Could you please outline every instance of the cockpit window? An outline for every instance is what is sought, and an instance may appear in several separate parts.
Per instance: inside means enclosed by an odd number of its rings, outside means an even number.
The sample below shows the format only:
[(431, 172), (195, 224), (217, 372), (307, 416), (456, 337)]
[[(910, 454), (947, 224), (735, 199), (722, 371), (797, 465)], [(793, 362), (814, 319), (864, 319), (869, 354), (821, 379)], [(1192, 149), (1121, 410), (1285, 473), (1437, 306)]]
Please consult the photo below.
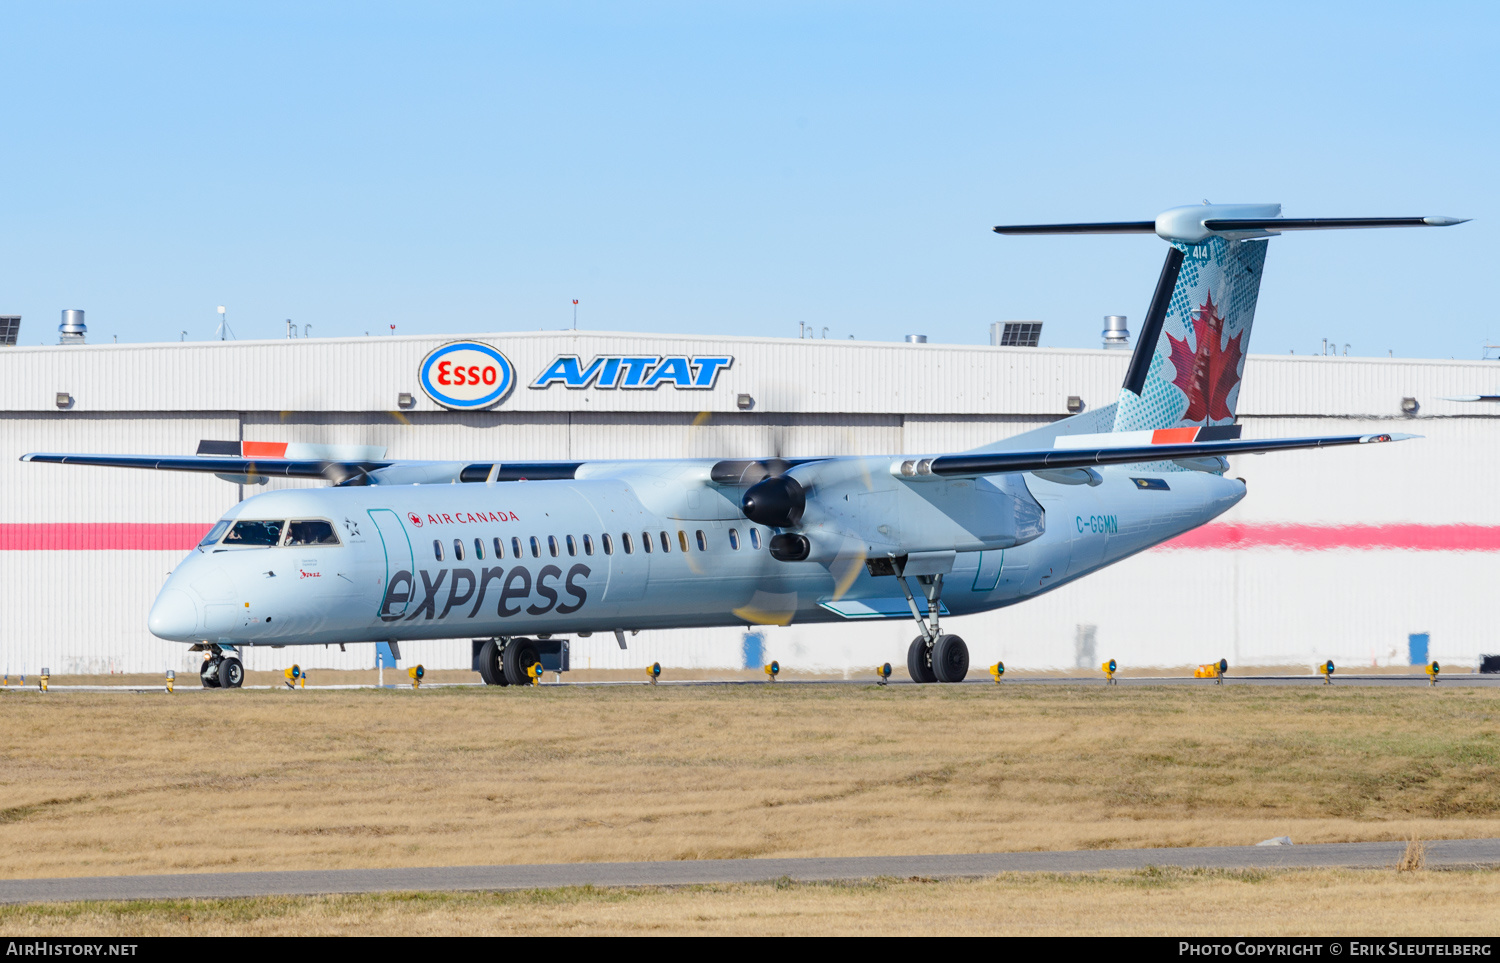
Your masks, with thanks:
[(285, 521), (250, 521), (246, 520), (235, 523), (224, 540), (224, 545), (241, 546), (273, 546), (279, 543)]
[(202, 546), (207, 546), (216, 543), (230, 526), (230, 521), (222, 520), (215, 524), (199, 544)]
[(288, 524), (287, 546), (338, 545), (339, 541), (330, 522), (322, 520), (293, 520)]

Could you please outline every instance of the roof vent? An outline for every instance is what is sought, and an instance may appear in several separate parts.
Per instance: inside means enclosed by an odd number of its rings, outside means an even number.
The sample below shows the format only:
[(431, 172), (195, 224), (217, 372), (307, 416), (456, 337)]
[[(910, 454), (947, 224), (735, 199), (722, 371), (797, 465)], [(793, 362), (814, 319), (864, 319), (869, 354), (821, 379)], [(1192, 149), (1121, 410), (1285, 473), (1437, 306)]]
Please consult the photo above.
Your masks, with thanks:
[(1126, 316), (1109, 315), (1104, 318), (1105, 326), (1101, 333), (1102, 339), (1102, 344), (1105, 349), (1128, 349), (1130, 345), (1130, 334), (1128, 328)]
[(84, 344), (86, 339), (86, 326), (84, 322), (84, 311), (77, 309), (66, 309), (61, 312), (62, 319), (59, 328), (59, 344)]
[(928, 339), (926, 335), (916, 334), (908, 334), (905, 338), (905, 342), (913, 344), (926, 344)]

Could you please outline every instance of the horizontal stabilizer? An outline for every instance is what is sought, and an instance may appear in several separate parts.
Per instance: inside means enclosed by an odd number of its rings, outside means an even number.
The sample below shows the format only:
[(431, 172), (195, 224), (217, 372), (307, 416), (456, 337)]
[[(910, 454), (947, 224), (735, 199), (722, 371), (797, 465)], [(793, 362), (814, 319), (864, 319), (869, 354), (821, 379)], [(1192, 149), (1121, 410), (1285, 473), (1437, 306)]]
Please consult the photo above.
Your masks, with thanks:
[(1444, 227), (1465, 223), (1467, 219), (1443, 216), (1338, 218), (1282, 218), (1280, 204), (1205, 204), (1174, 208), (1163, 212), (1151, 221), (1094, 222), (1054, 224), (1003, 225), (992, 228), (997, 233), (1008, 235), (1049, 235), (1154, 233), (1165, 240), (1187, 244), (1200, 244), (1212, 236), (1241, 240), (1292, 231), (1401, 227)]
[(1204, 459), (1223, 456), (1398, 441), (1421, 437), (1408, 434), (1382, 433), (1378, 434), (1151, 444), (1122, 447), (1097, 446), (1077, 449), (1063, 448), (1033, 451), (1006, 451), (947, 455), (898, 461), (892, 465), (892, 474), (902, 478), (939, 477), (970, 477), (1008, 473), (1188, 459)]
[(1111, 222), (1055, 224), (997, 226), (993, 228), (994, 232), (1007, 235), (1095, 234), (1155, 233), (1155, 221), (1136, 221), (1134, 222)]

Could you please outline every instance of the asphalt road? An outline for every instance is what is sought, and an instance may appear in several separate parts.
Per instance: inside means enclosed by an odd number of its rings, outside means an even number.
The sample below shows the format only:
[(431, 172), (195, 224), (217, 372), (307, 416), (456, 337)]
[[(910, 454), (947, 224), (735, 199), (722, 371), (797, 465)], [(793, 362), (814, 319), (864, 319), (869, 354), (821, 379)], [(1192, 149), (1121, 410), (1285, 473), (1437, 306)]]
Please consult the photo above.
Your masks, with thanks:
[[(877, 877), (978, 878), (1005, 872), (1075, 872), (1167, 866), (1232, 869), (1322, 867), (1393, 867), (1406, 850), (1403, 842), (1296, 845), (864, 857), (551, 864), (228, 873), (0, 880), (0, 903), (241, 897), (406, 891), (498, 891), (590, 885), (605, 887), (664, 886), (753, 882), (787, 878), (799, 881), (857, 880)], [(1500, 868), (1500, 838), (1426, 842), (1426, 863), (1429, 868)]]

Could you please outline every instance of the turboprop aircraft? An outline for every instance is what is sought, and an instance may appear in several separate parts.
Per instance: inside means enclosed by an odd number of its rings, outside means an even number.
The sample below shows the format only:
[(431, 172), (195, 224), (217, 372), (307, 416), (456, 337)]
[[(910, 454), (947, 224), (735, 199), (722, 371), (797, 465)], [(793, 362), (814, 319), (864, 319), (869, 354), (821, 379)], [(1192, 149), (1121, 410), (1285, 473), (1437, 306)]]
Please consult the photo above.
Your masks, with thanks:
[(918, 683), (962, 681), (970, 663), (965, 641), (942, 628), (942, 619), (1010, 605), (1061, 586), (1208, 522), (1246, 497), (1244, 482), (1225, 475), (1230, 455), (1397, 441), (1411, 436), (1390, 433), (1246, 440), (1234, 421), (1268, 238), (1288, 230), (1453, 225), (1454, 218), (1285, 219), (1278, 205), (1205, 205), (1171, 209), (1151, 221), (995, 227), (999, 234), (1154, 233), (1171, 245), (1116, 403), (967, 452), (714, 460), (508, 462), (503, 460), (406, 461), (342, 458), (26, 454), (25, 461), (329, 480), (331, 487), (266, 492), (236, 504), (174, 570), (148, 614), (152, 633), (205, 650), (203, 685), (235, 687), (244, 679), (239, 647), (481, 637), (475, 666), (490, 685), (524, 684), (546, 640), (570, 633), (613, 632), (623, 648), (629, 630), (911, 618), (919, 630), (908, 651), (908, 673)]

